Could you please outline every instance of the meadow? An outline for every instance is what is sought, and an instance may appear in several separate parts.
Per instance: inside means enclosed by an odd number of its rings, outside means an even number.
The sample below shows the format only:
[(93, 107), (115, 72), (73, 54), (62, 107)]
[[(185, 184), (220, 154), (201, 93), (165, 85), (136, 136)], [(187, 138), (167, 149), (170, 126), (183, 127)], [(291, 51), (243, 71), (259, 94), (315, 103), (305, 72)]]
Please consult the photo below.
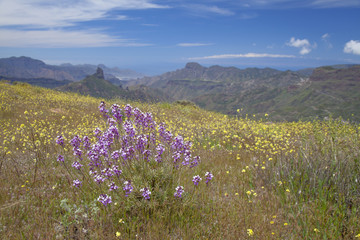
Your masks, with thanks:
[(236, 117), (203, 110), (190, 104), (183, 104), (126, 102), (120, 99), (107, 100), (70, 93), (63, 93), (22, 83), (12, 84), (2, 81), (0, 88), (0, 239), (360, 239), (360, 124), (337, 119), (319, 120), (303, 122), (270, 122), (268, 113), (263, 116), (246, 116), (239, 110)]

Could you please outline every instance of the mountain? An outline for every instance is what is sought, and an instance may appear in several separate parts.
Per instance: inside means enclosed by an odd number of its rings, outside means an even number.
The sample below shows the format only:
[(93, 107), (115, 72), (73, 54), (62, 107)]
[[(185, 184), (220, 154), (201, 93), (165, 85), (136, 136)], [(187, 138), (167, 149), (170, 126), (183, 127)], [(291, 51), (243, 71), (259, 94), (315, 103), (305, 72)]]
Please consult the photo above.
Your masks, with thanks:
[(218, 94), (223, 94), (228, 98), (232, 98), (244, 91), (263, 86), (268, 86), (275, 87), (286, 86), (304, 81), (303, 77), (299, 74), (290, 71), (284, 72), (269, 68), (262, 69), (258, 68), (239, 69), (234, 67), (224, 67), (218, 66), (204, 67), (197, 63), (186, 63), (185, 68), (163, 74), (159, 76), (151, 77), (146, 77), (127, 82), (126, 85), (129, 86), (139, 84), (145, 85), (165, 92), (177, 100), (190, 100), (209, 110), (216, 110), (225, 113), (232, 113), (232, 108), (224, 103), (216, 107), (210, 104), (213, 100), (208, 103), (198, 100), (206, 96), (218, 96)]
[(138, 101), (156, 102), (163, 101), (171, 101), (170, 97), (157, 90), (151, 89), (145, 86), (138, 86), (124, 89), (120, 86), (113, 85), (110, 81), (106, 80), (102, 68), (98, 68), (95, 74), (88, 76), (82, 80), (77, 82), (73, 82), (55, 89), (62, 91), (67, 91), (79, 93), (83, 95), (89, 95), (95, 97), (110, 99), (115, 98), (119, 98)]
[(9, 58), (4, 58), (0, 59), (0, 76), (9, 77), (7, 78), (30, 79), (41, 78), (59, 80), (79, 81), (83, 79), (87, 76), (92, 74), (100, 66), (104, 71), (104, 75), (105, 79), (110, 80), (116, 84), (120, 85), (120, 80), (132, 78), (142, 77), (143, 75), (134, 71), (127, 69), (122, 70), (118, 68), (109, 68), (101, 64), (97, 66), (95, 65), (85, 64), (81, 65), (63, 64), (59, 66), (52, 65), (48, 65), (41, 61), (27, 57), (13, 57)]
[(76, 79), (69, 73), (56, 66), (46, 65), (44, 62), (27, 57), (13, 57), (7, 58), (0, 59), (0, 75), (5, 77), (24, 78), (43, 78), (59, 80), (66, 80), (75, 81)]
[(201, 107), (206, 109), (233, 115), (237, 114), (237, 109), (241, 109), (244, 114), (256, 114), (262, 116), (266, 113), (271, 115), (270, 120), (292, 120), (322, 118), (329, 116), (338, 117), (360, 121), (360, 65), (339, 65), (308, 69), (300, 71), (283, 71), (267, 68), (262, 69), (256, 68), (239, 69), (234, 67), (224, 67), (218, 66), (204, 67), (196, 63), (187, 63), (185, 68), (153, 77), (146, 77), (127, 82), (126, 86), (141, 84), (166, 92), (176, 100), (189, 100)]

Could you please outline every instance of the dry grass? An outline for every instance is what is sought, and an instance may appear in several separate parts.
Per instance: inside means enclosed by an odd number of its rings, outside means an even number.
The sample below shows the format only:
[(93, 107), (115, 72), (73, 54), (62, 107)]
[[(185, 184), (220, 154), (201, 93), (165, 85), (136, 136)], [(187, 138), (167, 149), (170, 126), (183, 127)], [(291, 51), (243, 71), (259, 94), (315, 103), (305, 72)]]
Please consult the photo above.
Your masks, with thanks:
[[(174, 135), (178, 134), (193, 142), (192, 154), (201, 156), (201, 164), (195, 168), (182, 171), (175, 175), (165, 172), (158, 181), (164, 178), (179, 180), (184, 187), (185, 193), (183, 199), (168, 198), (162, 202), (153, 197), (151, 201), (144, 201), (135, 197), (124, 198), (122, 189), (113, 198), (113, 203), (105, 207), (96, 200), (99, 195), (90, 184), (83, 184), (81, 190), (72, 187), (72, 176), (55, 160), (61, 151), (69, 160), (73, 159), (70, 147), (62, 151), (55, 143), (56, 137), (62, 133), (67, 144), (74, 135), (90, 135), (95, 127), (105, 128), (105, 124), (97, 108), (101, 100), (73, 94), (66, 94), (26, 85), (11, 85), (0, 82), (0, 162), (0, 239), (7, 239), (355, 239), (360, 238), (360, 187), (359, 183), (360, 163), (359, 125), (336, 120), (321, 122), (271, 123), (241, 118), (237, 119), (187, 106), (159, 104), (130, 103), (145, 112), (152, 112), (157, 123), (165, 122)], [(208, 187), (202, 182), (196, 189), (191, 180), (194, 175), (202, 175), (207, 171), (211, 171), (215, 177)], [(120, 106), (126, 103), (117, 101)]]

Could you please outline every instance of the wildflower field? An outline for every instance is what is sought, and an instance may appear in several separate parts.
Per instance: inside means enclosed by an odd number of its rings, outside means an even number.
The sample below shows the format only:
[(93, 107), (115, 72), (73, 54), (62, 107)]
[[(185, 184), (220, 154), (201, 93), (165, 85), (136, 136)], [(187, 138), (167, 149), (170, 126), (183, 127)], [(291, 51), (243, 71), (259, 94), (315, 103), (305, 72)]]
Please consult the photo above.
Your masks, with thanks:
[(260, 120), (225, 115), (206, 111), (191, 105), (161, 103), (151, 104), (124, 101), (119, 99), (109, 101), (68, 93), (63, 93), (24, 84), (11, 85), (5, 82), (0, 83), (0, 239), (360, 239), (360, 124), (331, 119), (324, 121), (271, 123), (266, 115)]

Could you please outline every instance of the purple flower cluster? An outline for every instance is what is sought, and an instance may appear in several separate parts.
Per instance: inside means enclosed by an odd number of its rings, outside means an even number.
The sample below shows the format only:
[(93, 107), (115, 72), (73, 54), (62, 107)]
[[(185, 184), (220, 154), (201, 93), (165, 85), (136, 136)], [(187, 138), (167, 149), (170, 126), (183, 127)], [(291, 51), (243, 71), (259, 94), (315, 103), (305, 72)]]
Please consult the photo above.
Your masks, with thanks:
[(82, 185), (82, 182), (77, 179), (75, 180), (73, 180), (73, 186), (74, 186), (78, 188)]
[(197, 175), (193, 177), (193, 180), (192, 180), (195, 186), (198, 186), (199, 182), (203, 179), (198, 175)]
[(79, 162), (77, 161), (75, 161), (72, 165), (72, 167), (77, 168), (75, 169), (80, 170), (83, 165)]
[(109, 184), (109, 191), (112, 191), (118, 189), (118, 186), (113, 182)]
[(62, 135), (58, 135), (60, 136), (57, 136), (56, 143), (61, 146), (64, 146), (64, 139)]
[(164, 153), (165, 149), (164, 145), (160, 144), (156, 147), (156, 151), (157, 153), (155, 158), (155, 162), (156, 160), (159, 164), (162, 160), (162, 154)]
[(126, 181), (125, 180), (123, 189), (125, 192), (125, 197), (128, 197), (131, 192), (132, 192), (133, 188), (131, 185), (131, 182), (130, 181)]
[(64, 157), (63, 156), (59, 154), (57, 160), (59, 162), (64, 162)]
[(139, 191), (141, 192), (143, 197), (145, 198), (143, 199), (150, 200), (151, 191), (147, 188), (145, 188), (147, 187), (143, 188)]
[[(200, 161), (200, 156), (193, 156), (191, 151), (192, 143), (189, 141), (184, 141), (183, 137), (179, 135), (175, 137), (167, 129), (165, 124), (156, 124), (151, 113), (143, 113), (137, 108), (127, 105), (122, 109), (119, 105), (115, 104), (111, 106), (110, 110), (107, 110), (105, 102), (101, 102), (99, 109), (101, 114), (105, 117), (108, 128), (104, 129), (97, 128), (94, 130), (95, 142), (91, 142), (90, 137), (84, 135), (82, 139), (77, 135), (70, 140), (70, 144), (73, 148), (73, 154), (76, 159), (72, 164), (75, 169), (80, 170), (84, 169), (83, 174), (89, 171), (89, 175), (98, 185), (101, 190), (104, 186), (110, 191), (115, 191), (120, 187), (119, 183), (123, 183), (123, 189), (127, 198), (134, 189), (131, 181), (122, 177), (122, 172), (127, 171), (134, 161), (142, 162), (141, 165), (151, 164), (152, 167), (162, 166), (164, 164), (172, 164), (174, 169), (178, 169), (182, 166), (191, 168), (197, 166)], [(111, 203), (111, 197), (105, 194), (101, 194), (97, 200), (106, 206)], [(149, 188), (142, 188), (140, 191), (145, 200), (149, 200), (151, 193)], [(181, 198), (184, 191), (183, 186), (178, 186), (174, 195), (176, 197)], [(64, 138), (60, 134), (56, 140), (57, 145), (64, 146)], [(201, 180), (200, 175), (193, 178), (194, 185), (198, 185)], [(78, 188), (83, 184), (78, 180), (74, 180), (72, 185)], [(64, 157), (60, 154), (56, 160), (64, 163)], [(209, 172), (210, 176), (206, 176), (206, 184), (211, 180), (212, 176)]]
[(205, 174), (206, 180), (206, 184), (207, 184), (212, 180), (213, 176), (214, 175), (209, 172), (206, 172)]
[(105, 206), (106, 206), (112, 202), (111, 196), (109, 196), (106, 194), (102, 194), (98, 197), (98, 201), (104, 205)]
[(99, 106), (99, 110), (101, 114), (102, 113), (104, 117), (108, 117), (107, 112), (108, 114), (108, 110), (106, 109), (106, 105), (104, 101), (102, 101)]
[(181, 198), (184, 191), (184, 190), (183, 186), (177, 186), (175, 190), (176, 190), (174, 194), (175, 197)]

